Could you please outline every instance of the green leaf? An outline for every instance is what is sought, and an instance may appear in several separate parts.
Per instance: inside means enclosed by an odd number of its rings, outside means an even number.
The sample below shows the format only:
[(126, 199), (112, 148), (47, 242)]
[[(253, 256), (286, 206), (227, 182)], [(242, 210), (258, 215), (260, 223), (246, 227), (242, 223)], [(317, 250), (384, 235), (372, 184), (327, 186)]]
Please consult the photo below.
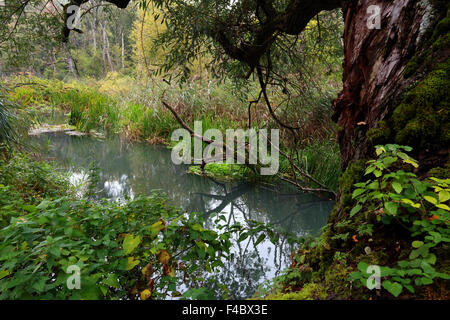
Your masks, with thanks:
[(203, 228), (200, 224), (194, 224), (192, 227), (192, 229), (197, 231), (201, 231), (205, 230)]
[(392, 184), (392, 186), (395, 191), (395, 192), (399, 194), (403, 189), (402, 185), (398, 182), (394, 181)]
[(376, 168), (377, 167), (371, 166), (367, 168), (365, 172), (365, 175), (367, 175), (373, 172)]
[(360, 262), (359, 262), (357, 266), (358, 270), (359, 270), (364, 273), (366, 273), (368, 266), (369, 266), (368, 263), (362, 261)]
[(350, 212), (350, 217), (354, 216), (357, 213), (362, 209), (362, 206), (358, 204), (357, 206), (356, 204), (355, 208), (354, 206)]
[(403, 287), (400, 283), (388, 281), (387, 279), (387, 281), (383, 281), (383, 287), (389, 292), (396, 297), (398, 297), (402, 291)]
[(433, 280), (427, 277), (420, 277), (415, 279), (415, 283), (417, 286), (424, 285), (432, 284), (433, 282)]
[(429, 274), (433, 274), (435, 271), (435, 270), (429, 263), (424, 260), (422, 260), (420, 266), (424, 271), (425, 272)]
[(241, 233), (241, 234), (238, 239), (238, 242), (241, 242), (245, 240), (249, 235), (249, 234), (248, 232), (245, 232)]
[(120, 287), (120, 285), (118, 281), (117, 276), (113, 274), (114, 275), (110, 275), (105, 279), (102, 282), (107, 285), (111, 287), (118, 288)]
[(424, 196), (424, 199), (429, 202), (435, 205), (437, 204), (437, 200), (433, 197), (429, 196)]
[(379, 184), (378, 181), (374, 181), (368, 185), (367, 188), (373, 190), (375, 190), (379, 188)]
[(414, 287), (410, 285), (404, 285), (405, 288), (412, 293), (415, 293)]
[(254, 245), (255, 246), (256, 246), (264, 240), (266, 236), (264, 235), (266, 234), (261, 234), (256, 241)]
[(36, 206), (32, 205), (22, 205), (22, 208), (27, 211), (31, 213), (35, 212), (37, 211)]
[(430, 264), (433, 265), (436, 263), (437, 259), (436, 255), (432, 253), (428, 255), (424, 260)]
[(450, 192), (447, 191), (447, 190), (443, 190), (439, 192), (439, 201), (441, 202), (445, 202), (450, 199)]
[(414, 260), (412, 259), (416, 259), (420, 254), (420, 251), (418, 250), (412, 250), (409, 256), (409, 259)]
[(436, 277), (438, 277), (446, 280), (450, 280), (450, 276), (449, 274), (441, 273), (436, 273)]
[(386, 202), (384, 206), (385, 210), (388, 214), (395, 215), (397, 214), (398, 205), (396, 203), (392, 202)]
[(140, 244), (141, 240), (140, 236), (138, 234), (135, 238), (133, 235), (127, 234), (124, 239), (123, 244), (123, 249), (125, 254), (129, 254)]
[(414, 241), (413, 240), (412, 245), (414, 248), (418, 248), (422, 246), (424, 243), (421, 241)]
[(358, 196), (362, 194), (367, 190), (363, 189), (356, 189), (352, 194), (352, 198), (356, 198)]
[(39, 292), (43, 292), (45, 287), (46, 278), (40, 278), (39, 280), (32, 285), (32, 288)]
[(50, 201), (46, 200), (44, 200), (37, 206), (36, 207), (37, 209), (41, 209), (43, 210), (47, 209), (48, 205), (49, 207)]

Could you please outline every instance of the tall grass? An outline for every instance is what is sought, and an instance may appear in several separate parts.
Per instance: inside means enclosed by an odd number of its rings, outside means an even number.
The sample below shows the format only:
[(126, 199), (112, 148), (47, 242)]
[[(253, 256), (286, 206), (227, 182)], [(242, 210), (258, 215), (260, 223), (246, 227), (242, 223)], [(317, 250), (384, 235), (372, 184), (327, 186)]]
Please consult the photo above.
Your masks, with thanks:
[[(340, 164), (341, 157), (340, 159), (339, 147), (336, 141), (331, 139), (329, 140), (321, 140), (313, 141), (301, 149), (291, 150), (293, 155), (292, 159), (298, 167), (332, 191), (336, 192), (338, 188), (338, 179), (341, 173)], [(288, 159), (283, 158), (280, 162), (280, 172), (289, 175), (292, 179), (296, 177), (302, 185), (303, 184), (307, 185), (310, 187), (320, 187), (310, 181), (305, 179), (297, 172), (295, 177)]]
[(223, 129), (245, 127), (247, 113), (240, 100), (230, 92), (230, 84), (192, 83), (181, 89), (173, 85), (149, 83), (138, 84), (132, 81), (124, 82), (120, 80), (114, 81), (110, 79), (93, 83), (74, 83), (68, 84), (55, 80), (44, 80), (36, 78), (26, 79), (21, 78), (10, 82), (14, 85), (22, 82), (34, 85), (19, 85), (13, 90), (12, 99), (23, 106), (36, 109), (57, 108), (70, 113), (69, 122), (81, 131), (99, 130), (115, 133), (123, 133), (133, 139), (147, 140), (156, 136), (164, 140), (168, 138), (174, 129), (179, 128), (179, 124), (170, 112), (162, 106), (161, 99), (162, 95), (174, 107), (187, 124), (193, 125), (194, 120), (202, 120), (204, 131), (210, 128)]

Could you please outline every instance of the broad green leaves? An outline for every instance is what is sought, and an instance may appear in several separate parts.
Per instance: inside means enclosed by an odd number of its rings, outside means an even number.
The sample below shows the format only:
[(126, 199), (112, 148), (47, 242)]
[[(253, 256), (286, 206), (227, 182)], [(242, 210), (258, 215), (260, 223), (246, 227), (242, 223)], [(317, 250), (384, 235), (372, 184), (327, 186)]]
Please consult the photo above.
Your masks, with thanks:
[[(220, 266), (230, 247), (230, 233), (223, 229), (220, 235), (214, 231), (203, 228), (202, 216), (194, 213), (187, 215), (181, 214), (178, 210), (165, 204), (165, 197), (155, 193), (150, 197), (138, 197), (124, 204), (106, 201), (93, 202), (67, 198), (47, 199), (42, 201), (29, 212), (18, 206), (13, 210), (7, 209), (13, 217), (0, 232), (0, 298), (7, 299), (39, 298), (56, 299), (96, 299), (100, 298), (113, 299), (158, 299), (165, 298), (167, 294), (180, 294), (177, 290), (177, 278), (181, 276), (187, 281), (196, 281), (197, 277)], [(67, 288), (66, 281), (70, 275), (65, 272), (70, 265), (77, 265), (81, 271), (81, 290), (74, 291)], [(7, 188), (0, 188), (0, 217), (4, 210), (3, 203), (11, 201), (20, 196), (11, 194)], [(138, 284), (141, 290), (134, 290)]]
[(126, 255), (131, 253), (140, 243), (141, 242), (141, 238), (139, 235), (135, 236), (127, 234), (124, 239), (123, 244), (123, 248), (124, 252)]
[(400, 293), (401, 293), (403, 288), (402, 285), (396, 282), (392, 282), (387, 280), (385, 282), (384, 280), (382, 286), (393, 295), (396, 297), (398, 297)]
[(363, 208), (362, 205), (358, 204), (354, 206), (350, 212), (350, 217), (354, 216), (356, 214)]
[(396, 193), (398, 193), (398, 194), (402, 192), (403, 188), (403, 187), (399, 182), (395, 181), (393, 183), (392, 181), (392, 186)]
[[(401, 166), (410, 165), (414, 168), (418, 168), (418, 163), (402, 151), (411, 151), (410, 147), (394, 145), (377, 146), (376, 151), (378, 158), (367, 162), (366, 175), (373, 174), (374, 178), (355, 184), (352, 196), (356, 203), (350, 212), (350, 218), (361, 212), (368, 212), (374, 214), (378, 222), (385, 224), (397, 224), (401, 222), (402, 228), (408, 228), (411, 234), (411, 246), (407, 260), (398, 261), (395, 267), (382, 267), (382, 287), (396, 297), (400, 295), (405, 287), (409, 292), (414, 292), (413, 284), (417, 286), (432, 284), (435, 278), (448, 278), (450, 275), (438, 272), (434, 268), (438, 258), (432, 250), (444, 242), (450, 242), (450, 208), (446, 202), (450, 200), (450, 179), (439, 179), (431, 177), (430, 182), (419, 180), (414, 173), (401, 170), (392, 170), (392, 165)], [(369, 275), (364, 274), (367, 267), (367, 262), (359, 262), (358, 267), (359, 271), (351, 274), (351, 280), (361, 280), (362, 285)], [(362, 232), (364, 228), (357, 228)]]

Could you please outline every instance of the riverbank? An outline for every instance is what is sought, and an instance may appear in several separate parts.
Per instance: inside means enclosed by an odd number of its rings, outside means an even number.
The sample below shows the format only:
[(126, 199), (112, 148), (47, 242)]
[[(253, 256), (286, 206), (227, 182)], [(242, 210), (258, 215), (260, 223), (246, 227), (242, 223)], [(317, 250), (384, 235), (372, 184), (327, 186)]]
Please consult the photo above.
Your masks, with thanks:
[[(193, 120), (201, 121), (203, 133), (212, 128), (218, 129), (224, 133), (228, 129), (247, 129), (249, 120), (249, 110), (246, 102), (236, 97), (233, 87), (230, 83), (193, 82), (182, 89), (154, 79), (152, 83), (142, 84), (132, 83), (121, 78), (94, 82), (78, 82), (66, 83), (55, 80), (47, 80), (20, 77), (10, 79), (6, 82), (10, 89), (10, 98), (22, 108), (35, 124), (43, 123), (52, 115), (57, 119), (53, 121), (73, 126), (79, 132), (106, 135), (118, 134), (131, 141), (144, 141), (151, 144), (163, 144), (171, 147), (170, 135), (181, 126), (170, 111), (162, 106), (161, 98), (168, 102), (188, 125), (193, 126)], [(299, 141), (303, 141), (301, 145), (291, 145), (290, 133), (281, 130), (282, 149), (287, 154), (291, 154), (292, 163), (334, 193), (337, 189), (337, 182), (340, 172), (340, 160), (338, 148), (334, 136), (333, 125), (313, 121), (314, 113), (310, 111), (305, 111), (305, 125), (312, 126), (308, 121), (316, 123), (314, 128), (310, 128), (307, 132), (299, 131)], [(261, 126), (270, 128), (277, 126), (264, 106), (260, 104), (251, 110), (252, 128), (257, 130)], [(292, 164), (286, 157), (280, 157), (280, 173), (290, 179), (297, 178), (307, 187), (319, 187), (316, 183), (310, 179), (300, 180), (305, 177), (294, 172)], [(224, 165), (220, 173), (231, 170), (229, 166)], [(213, 177), (217, 170), (207, 172)], [(256, 88), (249, 88), (251, 94)]]

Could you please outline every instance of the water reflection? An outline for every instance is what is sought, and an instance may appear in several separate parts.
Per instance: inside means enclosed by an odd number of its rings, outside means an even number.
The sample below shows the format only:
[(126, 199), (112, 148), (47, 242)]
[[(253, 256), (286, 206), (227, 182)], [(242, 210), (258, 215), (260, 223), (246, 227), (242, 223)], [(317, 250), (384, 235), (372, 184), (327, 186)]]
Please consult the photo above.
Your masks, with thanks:
[[(166, 193), (172, 204), (180, 207), (189, 212), (198, 212), (204, 216), (206, 228), (216, 228), (210, 215), (220, 212), (225, 214), (227, 223), (233, 224), (239, 222), (245, 225), (247, 221), (252, 220), (269, 223), (299, 236), (306, 235), (317, 235), (321, 227), (325, 224), (333, 205), (332, 201), (322, 199), (310, 194), (299, 193), (284, 184), (269, 189), (246, 183), (225, 183), (202, 177), (186, 174), (186, 166), (174, 165), (171, 161), (170, 152), (167, 148), (139, 143), (130, 143), (119, 138), (109, 138), (102, 141), (84, 137), (70, 136), (63, 133), (51, 133), (31, 138), (42, 146), (46, 157), (55, 159), (63, 167), (71, 172), (71, 181), (79, 184), (87, 177), (86, 173), (92, 160), (100, 169), (98, 186), (99, 196), (116, 200), (141, 194), (150, 194), (152, 190), (159, 189)], [(225, 269), (217, 276), (220, 283), (225, 284), (234, 299), (250, 297), (261, 283), (279, 274), (289, 264), (289, 257), (293, 249), (282, 237), (276, 245), (267, 240), (262, 242), (255, 248), (255, 238), (249, 238), (233, 247), (234, 257), (225, 263)]]

